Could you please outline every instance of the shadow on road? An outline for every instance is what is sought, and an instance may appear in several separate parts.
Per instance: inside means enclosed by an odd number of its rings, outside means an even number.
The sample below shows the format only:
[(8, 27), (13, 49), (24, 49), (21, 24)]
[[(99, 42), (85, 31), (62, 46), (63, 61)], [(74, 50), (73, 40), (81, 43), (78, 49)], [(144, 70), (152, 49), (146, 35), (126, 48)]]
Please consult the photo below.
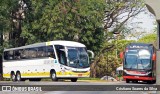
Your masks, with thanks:
[(154, 84), (141, 81), (135, 82), (137, 81), (133, 82), (135, 81), (128, 83), (126, 84), (130, 84), (135, 85), (133, 84), (138, 85), (156, 85)]

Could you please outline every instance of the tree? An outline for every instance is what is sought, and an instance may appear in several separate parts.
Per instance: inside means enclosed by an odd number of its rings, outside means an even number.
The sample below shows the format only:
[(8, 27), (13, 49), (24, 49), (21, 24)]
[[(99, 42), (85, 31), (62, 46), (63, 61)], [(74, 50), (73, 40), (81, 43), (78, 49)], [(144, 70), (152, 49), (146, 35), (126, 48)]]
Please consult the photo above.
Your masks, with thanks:
[(115, 33), (120, 33), (123, 27), (128, 20), (134, 17), (140, 13), (140, 12), (144, 11), (144, 4), (143, 0), (107, 0), (107, 6), (105, 12), (106, 16), (104, 20), (105, 22), (104, 28), (105, 28), (107, 32), (109, 28), (112, 28), (112, 32)]
[[(105, 75), (107, 75), (114, 76), (110, 74), (112, 74), (113, 71), (115, 74), (116, 68), (120, 66), (121, 63), (122, 65), (122, 60), (118, 57), (120, 56), (116, 57), (116, 53), (118, 55), (125, 50), (126, 46), (130, 43), (135, 42), (134, 40), (117, 40), (117, 44), (116, 44), (115, 43), (115, 41), (111, 41), (113, 42), (109, 45), (114, 44), (115, 44), (109, 47), (108, 48), (110, 49), (103, 51), (102, 52), (98, 58), (97, 56), (94, 62), (91, 67), (92, 69), (91, 74), (92, 72), (91, 76), (94, 77), (101, 77)], [(109, 43), (106, 43), (106, 47), (108, 44)], [(94, 65), (95, 63), (96, 65), (96, 66)], [(117, 45), (116, 47), (115, 45)]]
[(157, 43), (157, 37), (156, 33), (150, 33), (152, 34), (148, 34), (142, 37), (138, 40), (138, 42), (147, 43), (151, 43), (152, 44), (157, 48), (158, 48)]
[(28, 25), (28, 23), (24, 26), (23, 31), (21, 35), (26, 38), (27, 38), (27, 40), (26, 44), (28, 44), (38, 42), (54, 40), (69, 40), (78, 41), (84, 43), (87, 47), (88, 48), (93, 50), (97, 52), (101, 47), (103, 42), (104, 42), (104, 30), (102, 26), (104, 17), (105, 1), (103, 0), (90, 0), (92, 1), (84, 0), (59, 0), (55, 1), (49, 0), (40, 0), (39, 2), (33, 1), (31, 1), (31, 8), (30, 12), (25, 16), (27, 17), (26, 22), (30, 20)]
[(148, 43), (152, 43), (156, 41), (157, 37), (155, 33), (150, 33), (152, 34), (147, 34), (139, 39), (138, 42)]
[(14, 9), (16, 5), (15, 2), (16, 4), (17, 0), (1, 0), (0, 3), (0, 7), (1, 5), (0, 10), (0, 79), (1, 81), (2, 73), (3, 73), (2, 66), (2, 58), (3, 60), (2, 55), (4, 47), (8, 46), (8, 42), (4, 42), (3, 37), (4, 35), (5, 37), (5, 34), (11, 31), (11, 28), (10, 28), (12, 24), (10, 17), (11, 18), (10, 12), (11, 14), (12, 9)]
[[(105, 35), (106, 41), (105, 40), (104, 44), (111, 45), (112, 45), (114, 50), (116, 48), (115, 45), (117, 43), (113, 42), (111, 43), (107, 41), (112, 41), (117, 40), (114, 36), (114, 34), (119, 34), (121, 36), (121, 40), (123, 38), (124, 40), (124, 35), (122, 34), (126, 34), (130, 31), (125, 27), (126, 22), (130, 19), (134, 17), (140, 13), (140, 12), (144, 11), (144, 4), (142, 0), (134, 0), (130, 1), (126, 0), (107, 0), (106, 5), (105, 12), (104, 27), (105, 31)], [(106, 52), (102, 52), (108, 47), (104, 45), (103, 46), (99, 53), (96, 55), (95, 60), (92, 65), (91, 68), (92, 69), (95, 71), (91, 72), (95, 74), (90, 74), (94, 77), (96, 77), (96, 71), (95, 67), (98, 66), (103, 57)], [(112, 58), (112, 59), (115, 60), (116, 63), (116, 60)], [(114, 71), (114, 69), (111, 70)]]

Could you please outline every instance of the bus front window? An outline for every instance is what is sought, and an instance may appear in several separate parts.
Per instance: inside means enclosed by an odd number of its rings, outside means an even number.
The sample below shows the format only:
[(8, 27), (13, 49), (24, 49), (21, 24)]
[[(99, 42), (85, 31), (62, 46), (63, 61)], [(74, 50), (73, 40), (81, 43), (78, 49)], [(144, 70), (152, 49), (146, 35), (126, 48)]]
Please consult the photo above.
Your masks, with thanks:
[(151, 67), (151, 52), (150, 54), (149, 50), (141, 49), (143, 50), (139, 50), (138, 54), (139, 58), (138, 57), (139, 62), (138, 65), (139, 69), (150, 69)]
[(147, 50), (128, 50), (130, 51), (126, 52), (126, 56), (124, 66), (124, 68), (135, 69), (150, 69), (151, 67), (151, 55), (149, 51)]
[(70, 67), (79, 68), (85, 68), (89, 67), (89, 65), (88, 56), (86, 51), (85, 48), (81, 47), (67, 47), (68, 49), (68, 53), (69, 65)]
[(137, 56), (136, 55), (126, 54), (125, 64), (124, 67), (127, 68), (135, 69), (137, 66), (136, 62), (137, 64)]
[(74, 48), (70, 48), (72, 49), (68, 49), (68, 53), (69, 65), (71, 67), (76, 67), (79, 61), (77, 60), (79, 59), (78, 56), (78, 50)]

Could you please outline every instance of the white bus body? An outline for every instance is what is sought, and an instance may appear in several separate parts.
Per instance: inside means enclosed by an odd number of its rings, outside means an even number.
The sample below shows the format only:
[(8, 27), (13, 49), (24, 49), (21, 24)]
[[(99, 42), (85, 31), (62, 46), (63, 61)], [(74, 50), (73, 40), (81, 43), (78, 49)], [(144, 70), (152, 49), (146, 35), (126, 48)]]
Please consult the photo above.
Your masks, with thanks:
[(88, 56), (85, 45), (82, 44), (77, 42), (69, 41), (49, 41), (51, 42), (38, 43), (20, 47), (7, 49), (4, 50), (3, 71), (3, 77), (6, 78), (10, 78), (14, 81), (22, 81), (26, 79), (32, 80), (34, 81), (39, 80), (42, 78), (52, 78), (50, 79), (57, 81), (55, 80), (63, 78), (66, 79), (71, 79), (72, 82), (76, 82), (77, 78), (84, 77), (89, 77), (90, 75), (89, 59)]

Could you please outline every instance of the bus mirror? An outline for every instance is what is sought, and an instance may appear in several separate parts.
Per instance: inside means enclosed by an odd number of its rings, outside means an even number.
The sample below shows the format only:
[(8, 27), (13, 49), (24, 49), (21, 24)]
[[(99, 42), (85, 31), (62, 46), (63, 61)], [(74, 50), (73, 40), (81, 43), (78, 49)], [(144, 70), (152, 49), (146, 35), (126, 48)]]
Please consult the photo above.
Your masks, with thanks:
[(94, 58), (94, 54), (93, 51), (89, 50), (87, 50), (87, 51), (89, 58), (90, 62), (89, 60), (90, 64), (92, 63)]
[(90, 58), (94, 59), (92, 58), (94, 58), (94, 54), (93, 51), (89, 50), (87, 50), (89, 57)]
[(123, 52), (120, 52), (120, 57), (122, 60), (124, 55)]
[(152, 56), (152, 60), (155, 61), (156, 60), (156, 56), (155, 52)]

